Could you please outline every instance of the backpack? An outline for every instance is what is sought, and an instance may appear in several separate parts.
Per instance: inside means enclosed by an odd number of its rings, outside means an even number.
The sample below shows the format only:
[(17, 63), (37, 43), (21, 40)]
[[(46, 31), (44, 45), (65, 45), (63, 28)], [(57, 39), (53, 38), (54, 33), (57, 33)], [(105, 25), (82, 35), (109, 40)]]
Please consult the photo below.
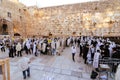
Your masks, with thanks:
[(98, 75), (98, 73), (94, 71), (92, 71), (91, 74), (90, 78), (92, 79), (96, 79), (96, 78)]

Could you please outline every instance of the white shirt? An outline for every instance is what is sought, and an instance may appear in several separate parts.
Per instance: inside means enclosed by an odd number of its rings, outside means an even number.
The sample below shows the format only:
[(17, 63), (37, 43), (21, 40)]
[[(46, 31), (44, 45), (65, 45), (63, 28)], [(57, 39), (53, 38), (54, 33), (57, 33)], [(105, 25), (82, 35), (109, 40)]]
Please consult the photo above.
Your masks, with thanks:
[(30, 59), (26, 57), (24, 57), (18, 61), (18, 65), (20, 70), (24, 71), (24, 70), (28, 69), (29, 65), (29, 63)]
[(20, 43), (19, 42), (16, 46), (16, 49), (17, 51), (21, 51), (22, 47)]
[(93, 47), (91, 47), (91, 52), (94, 53), (95, 53), (95, 48)]
[(33, 49), (33, 54), (35, 54), (36, 50), (36, 46), (37, 46), (34, 42)]
[(26, 43), (27, 49), (30, 49), (30, 43), (28, 42)]
[(42, 49), (43, 53), (44, 51), (45, 53), (46, 43), (43, 43)]
[(76, 47), (74, 46), (72, 46), (72, 53), (74, 53), (74, 55), (77, 51), (76, 52)]
[(51, 46), (54, 50), (55, 48), (55, 42), (53, 40), (51, 43)]

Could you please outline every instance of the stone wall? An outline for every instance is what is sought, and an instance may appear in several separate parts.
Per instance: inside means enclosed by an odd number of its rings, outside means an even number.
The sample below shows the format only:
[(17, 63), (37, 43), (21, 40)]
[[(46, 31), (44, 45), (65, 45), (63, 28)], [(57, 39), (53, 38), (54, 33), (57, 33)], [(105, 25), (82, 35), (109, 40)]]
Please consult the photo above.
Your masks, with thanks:
[(26, 36), (27, 32), (26, 27), (28, 27), (30, 25), (29, 21), (30, 23), (29, 19), (30, 21), (29, 16), (30, 16), (27, 10), (27, 7), (24, 5), (18, 2), (16, 1), (18, 0), (2, 0), (2, 2), (0, 4), (0, 16), (2, 20), (1, 21), (4, 19), (8, 26), (8, 31), (9, 29), (8, 33), (9, 31), (9, 35), (13, 36), (15, 34), (13, 33), (18, 33), (23, 36)]
[[(94, 2), (90, 2), (67, 5), (57, 6), (53, 7), (39, 8), (35, 6), (31, 7), (27, 7), (24, 5), (18, 2), (16, 1), (18, 0), (2, 0), (2, 2), (0, 2), (0, 17), (1, 19), (5, 19), (8, 25), (9, 34), (13, 36), (14, 33), (18, 33), (24, 37), (31, 36), (47, 36), (50, 34), (52, 34), (54, 36), (65, 36), (72, 35), (76, 36), (85, 35), (104, 36), (120, 36), (120, 1), (118, 0), (102, 0)], [(8, 16), (8, 12), (11, 13), (11, 18), (9, 17)], [(0, 26), (2, 23), (0, 22), (1, 23)]]
[(86, 35), (103, 36), (113, 36), (120, 35), (120, 27), (119, 29), (120, 23), (120, 1), (118, 0), (106, 0), (102, 1), (102, 0), (100, 1), (83, 3), (67, 5), (58, 6), (54, 7), (42, 8), (36, 8), (33, 9), (33, 7), (32, 8), (34, 11), (33, 12), (32, 14), (37, 17), (36, 18), (34, 21), (36, 23), (32, 23), (34, 24), (34, 28), (33, 31), (34, 33), (37, 29), (36, 35), (47, 35), (50, 33), (52, 33), (54, 35)]

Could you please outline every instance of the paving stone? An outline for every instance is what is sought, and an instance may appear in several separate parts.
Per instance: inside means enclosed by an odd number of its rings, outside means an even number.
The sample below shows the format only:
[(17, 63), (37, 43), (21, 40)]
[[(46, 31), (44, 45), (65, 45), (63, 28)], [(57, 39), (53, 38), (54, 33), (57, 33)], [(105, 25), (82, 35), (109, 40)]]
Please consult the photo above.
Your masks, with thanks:
[(55, 68), (54, 68), (53, 72), (55, 73), (59, 73), (60, 74), (61, 73), (61, 69)]
[(44, 70), (44, 67), (42, 66), (37, 67), (39, 66), (31, 66), (32, 69), (40, 70)]
[(73, 71), (71, 72), (71, 76), (75, 76), (79, 78), (83, 77), (82, 76), (82, 73), (81, 72)]
[[(33, 56), (35, 55), (27, 55), (27, 57), (33, 57), (33, 59), (31, 63), (30, 64), (31, 73), (31, 77), (26, 79), (27, 80), (44, 80), (44, 78), (51, 76), (55, 77), (54, 78), (54, 80), (90, 80), (90, 73), (87, 72), (91, 72), (92, 68), (89, 66), (84, 64), (84, 62), (82, 58), (80, 58), (80, 63), (76, 61), (76, 62), (73, 62), (72, 59), (71, 54), (67, 54), (70, 53), (70, 48), (66, 48), (62, 54), (61, 56), (54, 56), (44, 55), (36, 57)], [(23, 80), (23, 78), (22, 71), (18, 71), (20, 70), (14, 65), (17, 64), (19, 59), (21, 59), (21, 57), (14, 57), (16, 58), (11, 58), (10, 61), (10, 68), (11, 80)], [(80, 54), (76, 54), (75, 58), (77, 58), (76, 60), (79, 58), (77, 56)], [(2, 80), (1, 77), (0, 80)], [(112, 80), (111, 78), (110, 80)]]
[(54, 68), (48, 67), (44, 67), (44, 70), (42, 71), (53, 72), (54, 70)]
[(90, 79), (90, 74), (84, 73), (82, 73), (82, 78), (86, 79)]
[(71, 75), (71, 70), (64, 70), (64, 68), (61, 72), (61, 74), (67, 75)]

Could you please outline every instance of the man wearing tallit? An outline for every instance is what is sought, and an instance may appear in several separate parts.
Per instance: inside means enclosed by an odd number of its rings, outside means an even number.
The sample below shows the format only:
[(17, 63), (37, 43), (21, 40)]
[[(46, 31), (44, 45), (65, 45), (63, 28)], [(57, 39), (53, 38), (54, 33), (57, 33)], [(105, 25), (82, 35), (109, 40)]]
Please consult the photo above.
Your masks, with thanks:
[(42, 54), (41, 53), (42, 45), (41, 47), (42, 43), (42, 42), (43, 41), (39, 40), (37, 48), (38, 49), (38, 53)]
[(99, 64), (100, 52), (100, 50), (97, 50), (97, 52), (95, 52), (93, 60), (93, 68), (97, 69)]
[(51, 43), (52, 53), (52, 55), (56, 55), (55, 43), (54, 38)]
[(37, 55), (37, 48), (36, 41), (33, 45), (33, 53), (36, 57)]
[(71, 45), (70, 44), (70, 40), (72, 39), (68, 38), (67, 41), (67, 46)]
[(59, 54), (60, 45), (60, 41), (58, 40), (57, 39), (56, 46), (56, 53)]
[(30, 42), (28, 40), (26, 43), (27, 51), (26, 49), (27, 54), (31, 54), (30, 49)]
[(46, 49), (46, 45), (47, 45), (44, 41), (42, 47), (42, 51), (45, 55)]
[(117, 70), (115, 74), (115, 80), (120, 80), (120, 65), (119, 63)]

